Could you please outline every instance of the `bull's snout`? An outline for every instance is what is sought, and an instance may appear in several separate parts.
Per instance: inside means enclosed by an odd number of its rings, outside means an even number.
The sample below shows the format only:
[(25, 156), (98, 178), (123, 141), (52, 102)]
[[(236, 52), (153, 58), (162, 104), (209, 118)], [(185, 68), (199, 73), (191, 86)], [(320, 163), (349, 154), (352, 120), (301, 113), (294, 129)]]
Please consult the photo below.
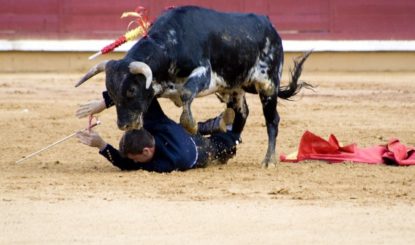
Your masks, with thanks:
[(132, 129), (132, 126), (127, 124), (122, 124), (118, 123), (118, 128), (123, 131), (127, 131)]
[(117, 120), (117, 125), (120, 130), (126, 131), (136, 129), (141, 129), (143, 126), (142, 120), (142, 116), (138, 116), (138, 117), (131, 120)]
[(141, 129), (143, 125), (135, 123), (131, 124), (127, 124), (121, 123), (118, 122), (117, 124), (119, 129), (125, 131), (127, 131), (135, 129)]

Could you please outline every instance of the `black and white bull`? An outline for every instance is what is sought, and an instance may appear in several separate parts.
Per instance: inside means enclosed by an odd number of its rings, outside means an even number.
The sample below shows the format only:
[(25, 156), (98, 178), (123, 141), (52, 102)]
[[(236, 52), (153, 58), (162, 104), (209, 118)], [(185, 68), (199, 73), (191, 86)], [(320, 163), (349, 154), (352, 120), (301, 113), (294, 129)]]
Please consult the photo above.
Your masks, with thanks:
[(155, 20), (145, 37), (141, 38), (127, 53), (123, 59), (117, 60), (105, 61), (95, 66), (78, 82), (78, 86), (99, 72), (106, 71), (106, 87), (116, 107), (119, 129), (128, 130), (142, 127), (142, 117), (153, 97), (168, 97), (178, 106), (184, 107), (179, 121), (191, 134), (196, 132), (196, 124), (191, 111), (191, 104), (194, 98), (215, 93), (230, 107), (235, 109), (238, 125), (234, 125), (234, 130), (239, 130), (244, 127), (249, 112), (245, 99), (245, 92), (259, 93), (265, 118), (268, 136), (268, 148), (263, 164), (266, 168), (271, 163), (276, 164), (275, 152), (276, 140), (280, 118), (276, 109), (278, 97), (286, 99), (296, 94), (306, 83), (297, 82), (308, 54), (304, 55), (295, 65), (289, 86), (280, 87), (280, 83), (283, 64), (283, 49), (281, 39), (267, 17), (254, 14), (224, 13), (198, 7), (186, 6), (168, 10)]

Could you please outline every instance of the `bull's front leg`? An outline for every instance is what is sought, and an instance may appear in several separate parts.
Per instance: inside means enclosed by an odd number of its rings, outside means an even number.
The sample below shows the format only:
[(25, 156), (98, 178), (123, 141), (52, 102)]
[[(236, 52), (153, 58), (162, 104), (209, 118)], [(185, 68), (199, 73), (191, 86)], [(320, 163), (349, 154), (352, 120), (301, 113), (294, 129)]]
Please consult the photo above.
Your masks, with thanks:
[(207, 61), (206, 64), (198, 67), (194, 69), (188, 78), (180, 92), (181, 99), (183, 103), (183, 109), (182, 113), (180, 117), (180, 123), (189, 133), (194, 134), (197, 132), (197, 124), (193, 117), (191, 110), (191, 104), (193, 100), (200, 92), (205, 90), (209, 88), (210, 83), (211, 79), (211, 69), (210, 65)]

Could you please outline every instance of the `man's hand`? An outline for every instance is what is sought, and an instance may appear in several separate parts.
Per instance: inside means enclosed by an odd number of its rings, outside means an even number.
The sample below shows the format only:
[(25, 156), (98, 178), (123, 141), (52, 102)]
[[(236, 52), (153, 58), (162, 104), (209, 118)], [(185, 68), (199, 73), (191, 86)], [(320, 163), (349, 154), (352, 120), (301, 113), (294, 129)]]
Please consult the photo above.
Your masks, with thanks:
[(84, 130), (77, 133), (76, 136), (79, 140), (82, 143), (89, 146), (99, 148), (99, 150), (103, 150), (107, 144), (101, 137), (98, 133), (92, 130), (89, 132), (88, 130)]
[(80, 107), (76, 112), (76, 117), (81, 118), (83, 118), (87, 116), (96, 114), (101, 112), (105, 109), (106, 109), (105, 101), (103, 100), (92, 100), (94, 101), (90, 101), (85, 104), (80, 105)]

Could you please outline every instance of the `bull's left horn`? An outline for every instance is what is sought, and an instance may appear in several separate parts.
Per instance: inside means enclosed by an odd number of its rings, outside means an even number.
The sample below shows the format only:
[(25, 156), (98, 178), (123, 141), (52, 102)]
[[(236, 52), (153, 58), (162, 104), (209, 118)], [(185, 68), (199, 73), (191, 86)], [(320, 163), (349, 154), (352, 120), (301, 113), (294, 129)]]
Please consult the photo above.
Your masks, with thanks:
[(129, 68), (131, 73), (134, 74), (141, 74), (145, 76), (146, 78), (146, 89), (150, 89), (149, 88), (152, 82), (153, 78), (152, 72), (150, 67), (145, 63), (144, 62), (134, 61), (129, 64)]
[(78, 82), (75, 86), (76, 87), (80, 86), (83, 83), (92, 77), (101, 72), (105, 71), (106, 64), (108, 63), (108, 60), (106, 60), (96, 65), (89, 70)]

